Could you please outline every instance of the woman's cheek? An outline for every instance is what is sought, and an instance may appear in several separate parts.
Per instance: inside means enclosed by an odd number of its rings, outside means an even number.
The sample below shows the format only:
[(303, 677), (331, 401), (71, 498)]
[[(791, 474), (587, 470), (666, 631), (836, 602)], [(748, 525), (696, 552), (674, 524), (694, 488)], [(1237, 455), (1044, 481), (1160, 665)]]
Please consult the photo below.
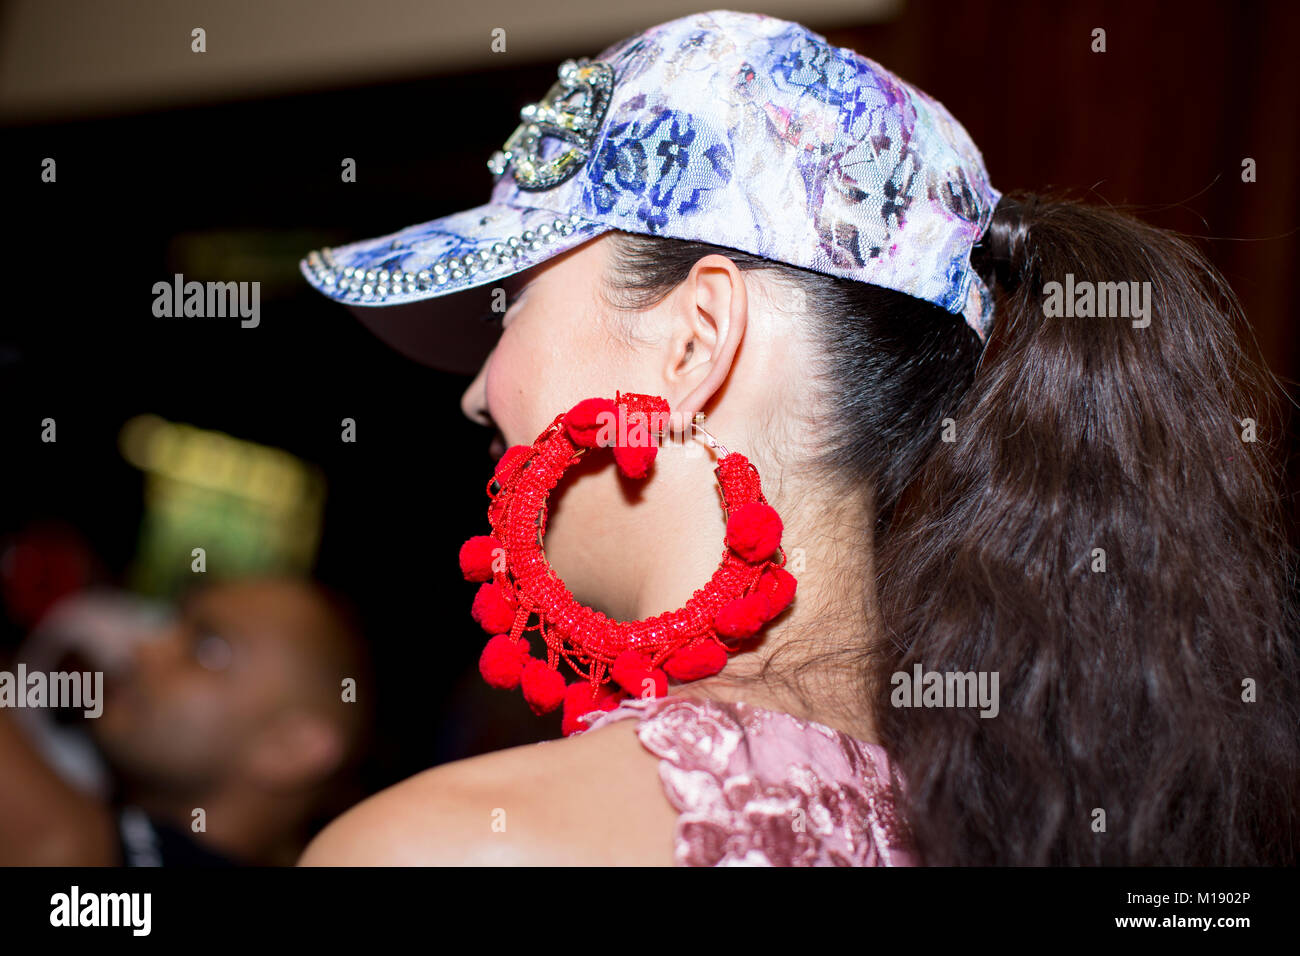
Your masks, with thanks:
[(531, 403), (529, 396), (535, 392), (530, 376), (536, 373), (527, 359), (527, 350), (519, 347), (517, 336), (511, 336), (506, 332), (489, 359), (484, 385), (489, 411), (508, 445), (529, 444), (542, 428), (532, 429), (530, 421)]

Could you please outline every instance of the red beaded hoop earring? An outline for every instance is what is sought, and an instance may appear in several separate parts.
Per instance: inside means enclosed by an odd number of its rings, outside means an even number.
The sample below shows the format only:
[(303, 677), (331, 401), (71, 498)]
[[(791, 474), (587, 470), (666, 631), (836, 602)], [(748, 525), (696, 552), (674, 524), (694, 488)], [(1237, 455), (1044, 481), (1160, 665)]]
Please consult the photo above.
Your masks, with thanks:
[[(543, 549), (548, 497), (566, 470), (592, 449), (610, 447), (619, 470), (632, 479), (646, 478), (658, 450), (654, 440), (666, 431), (669, 405), (661, 396), (616, 393), (616, 399), (588, 398), (555, 419), (530, 446), (515, 445), (501, 458), (487, 487), (492, 534), (472, 537), (460, 549), (460, 566), (465, 579), (482, 583), (473, 601), (472, 616), (491, 635), (480, 659), (480, 672), (491, 686), (506, 689), (519, 687), (534, 713), (543, 714), (564, 704), (562, 731), (566, 735), (585, 729), (582, 715), (611, 709), (628, 695), (660, 697), (667, 693), (667, 677), (688, 682), (719, 673), (736, 647), (791, 604), (797, 586), (780, 547), (782, 521), (763, 496), (757, 470), (743, 455), (725, 450), (695, 422), (691, 423), (722, 455), (715, 468), (727, 517), (724, 554), (711, 579), (680, 608), (639, 621), (620, 622), (578, 602), (548, 563)], [(526, 631), (538, 630), (546, 646), (546, 660), (531, 656)], [(581, 679), (567, 686), (558, 668), (562, 658)]]

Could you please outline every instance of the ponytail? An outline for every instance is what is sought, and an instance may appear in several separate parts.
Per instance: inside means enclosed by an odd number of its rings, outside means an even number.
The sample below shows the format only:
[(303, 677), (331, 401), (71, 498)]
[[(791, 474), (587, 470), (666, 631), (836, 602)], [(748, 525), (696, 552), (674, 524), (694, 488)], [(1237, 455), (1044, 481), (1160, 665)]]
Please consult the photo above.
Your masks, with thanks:
[[(970, 383), (941, 415), (953, 421), (901, 491), (888, 528), (877, 543), (876, 585), (885, 637), (870, 655), (868, 689), (878, 731), (906, 780), (904, 807), (920, 852), (930, 864), (1043, 864), (1236, 865), (1296, 863), (1300, 788), (1300, 724), (1290, 552), (1283, 529), (1273, 438), (1282, 433), (1272, 383), (1243, 345), (1250, 339), (1241, 310), (1223, 279), (1188, 241), (1113, 209), (1018, 194), (1004, 198), (971, 260), (995, 294), (994, 325)], [(981, 717), (978, 708), (892, 706), (891, 679), (921, 672), (998, 674), (997, 716)], [(1118, 282), (1130, 293), (1126, 315), (1107, 315), (1121, 299)]]

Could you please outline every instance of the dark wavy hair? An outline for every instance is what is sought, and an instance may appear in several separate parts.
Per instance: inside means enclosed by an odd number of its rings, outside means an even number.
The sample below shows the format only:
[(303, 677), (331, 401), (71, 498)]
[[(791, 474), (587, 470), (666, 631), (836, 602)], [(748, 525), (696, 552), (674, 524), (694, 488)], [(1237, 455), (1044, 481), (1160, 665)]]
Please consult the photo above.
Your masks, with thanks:
[[(864, 600), (880, 612), (882, 639), (832, 663), (829, 651), (811, 665), (856, 668), (866, 711), (908, 785), (898, 797), (923, 860), (932, 865), (1030, 864), (1235, 865), (1296, 863), (1300, 792), (1300, 712), (1292, 551), (1285, 535), (1278, 456), (1282, 406), (1234, 295), (1214, 268), (1185, 238), (1144, 223), (1124, 210), (1016, 192), (1003, 198), (971, 260), (994, 292), (996, 315), (985, 347), (959, 317), (910, 296), (785, 265), (722, 246), (615, 232), (605, 290), (611, 307), (634, 311), (658, 304), (710, 252), (728, 256), (741, 270), (766, 269), (803, 294), (825, 358), (817, 374), (831, 396), (836, 429), (813, 468), (862, 496), (875, 515), (874, 581), (863, 581)], [(998, 673), (1002, 690), (999, 716), (985, 720), (970, 708), (897, 708), (890, 705), (890, 675), (924, 671)], [(1135, 329), (1126, 318), (1047, 318), (1043, 285), (1069, 274), (1078, 282), (1151, 282), (1151, 325)], [(1247, 418), (1256, 420), (1258, 441), (1242, 441)], [(1095, 810), (1105, 810), (1105, 832), (1094, 832)], [(940, 440), (946, 418), (955, 441)]]

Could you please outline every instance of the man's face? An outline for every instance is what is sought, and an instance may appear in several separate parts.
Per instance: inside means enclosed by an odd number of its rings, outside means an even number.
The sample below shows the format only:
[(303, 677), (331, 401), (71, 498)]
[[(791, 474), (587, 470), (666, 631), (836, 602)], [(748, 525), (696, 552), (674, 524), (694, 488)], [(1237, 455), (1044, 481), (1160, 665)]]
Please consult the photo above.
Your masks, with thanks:
[(312, 635), (318, 632), (321, 607), (307, 590), (286, 581), (254, 581), (218, 585), (195, 592), (183, 601), (174, 620), (138, 647), (132, 665), (107, 686), (103, 716), (87, 724), (115, 769), (130, 779), (159, 787), (182, 789), (207, 787), (241, 773), (251, 739), (281, 712), (299, 699), (303, 655), (310, 655)]

